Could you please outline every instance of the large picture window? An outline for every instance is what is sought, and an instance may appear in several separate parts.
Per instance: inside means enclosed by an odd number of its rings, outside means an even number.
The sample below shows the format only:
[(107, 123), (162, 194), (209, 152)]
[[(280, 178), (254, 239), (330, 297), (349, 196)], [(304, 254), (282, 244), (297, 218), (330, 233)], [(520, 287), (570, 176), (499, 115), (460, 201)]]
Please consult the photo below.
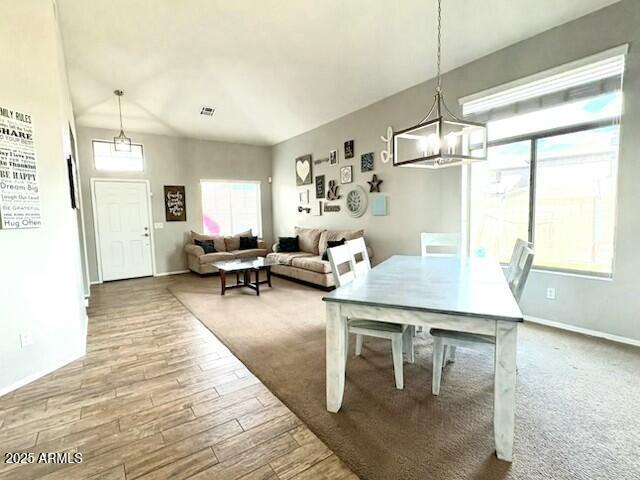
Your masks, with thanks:
[(211, 235), (233, 235), (251, 229), (254, 235), (261, 236), (262, 234), (260, 181), (201, 180), (202, 200), (202, 219), (204, 233)]
[(492, 109), (489, 101), (486, 108), (469, 116), (487, 122), (489, 138), (488, 161), (472, 164), (468, 171), (468, 246), (470, 254), (478, 256), (493, 256), (503, 263), (508, 263), (516, 238), (527, 239), (535, 245), (535, 268), (600, 276), (612, 276), (616, 220), (616, 194), (618, 151), (622, 102), (622, 67), (614, 68), (603, 78), (588, 77), (589, 83), (575, 83), (561, 91), (547, 91), (544, 96), (524, 99), (514, 104), (501, 104)]

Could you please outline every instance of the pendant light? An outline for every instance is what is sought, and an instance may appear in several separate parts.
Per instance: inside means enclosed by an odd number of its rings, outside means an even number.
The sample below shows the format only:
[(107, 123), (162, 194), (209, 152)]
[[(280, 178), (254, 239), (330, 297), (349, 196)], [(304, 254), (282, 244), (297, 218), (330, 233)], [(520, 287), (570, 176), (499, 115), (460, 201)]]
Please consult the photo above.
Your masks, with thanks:
[(441, 4), (442, 0), (438, 0), (437, 25), (437, 80), (433, 104), (428, 113), (417, 125), (394, 133), (393, 138), (393, 158), (394, 166), (425, 168), (434, 169), (471, 163), (472, 161), (486, 160), (487, 152), (487, 129), (485, 124), (467, 121), (460, 119), (453, 114), (445, 104), (442, 88), (441, 73)]
[(121, 103), (121, 98), (124, 93), (122, 90), (115, 90), (114, 93), (118, 99), (119, 114), (120, 122), (120, 132), (118, 136), (114, 137), (114, 147), (115, 151), (126, 152), (131, 152), (131, 139), (125, 135), (123, 128), (122, 116)]

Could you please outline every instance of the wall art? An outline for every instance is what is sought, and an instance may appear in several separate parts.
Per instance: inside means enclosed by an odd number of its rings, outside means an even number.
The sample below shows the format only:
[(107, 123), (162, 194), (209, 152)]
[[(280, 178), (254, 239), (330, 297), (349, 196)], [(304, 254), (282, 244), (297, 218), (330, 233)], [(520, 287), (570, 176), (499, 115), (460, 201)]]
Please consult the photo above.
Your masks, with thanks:
[(298, 186), (307, 185), (312, 183), (312, 158), (310, 154), (296, 158), (295, 162), (296, 184)]
[(345, 142), (344, 143), (344, 155), (345, 159), (349, 159), (354, 157), (355, 155), (354, 144), (354, 140), (349, 140)]
[(312, 204), (311, 205), (310, 214), (313, 216), (320, 216), (322, 213), (322, 203), (323, 202), (319, 201)]
[(180, 221), (186, 221), (186, 205), (185, 186), (164, 186), (165, 217), (167, 222)]
[(338, 192), (339, 186), (337, 185), (335, 180), (330, 180), (328, 186), (327, 194), (326, 196), (327, 200), (331, 201), (335, 201), (341, 198), (341, 196)]
[(330, 205), (325, 203), (324, 207), (324, 211), (327, 212), (339, 212), (341, 208), (340, 209), (340, 205), (336, 205), (334, 204)]
[(329, 156), (329, 164), (333, 166), (333, 165), (337, 165), (338, 161), (338, 151), (336, 150), (331, 150)]
[(346, 167), (341, 167), (340, 172), (340, 183), (342, 184), (351, 183), (352, 181), (352, 166), (344, 166)]
[(316, 199), (326, 198), (325, 197), (325, 176), (323, 175), (316, 175), (315, 179), (315, 183)]
[(385, 216), (388, 214), (387, 201), (387, 195), (375, 195), (371, 197), (371, 211), (372, 215), (377, 216)]
[(309, 207), (298, 206), (297, 209), (299, 213), (306, 212), (306, 213), (310, 213), (311, 212), (311, 208)]
[(37, 158), (34, 146), (34, 135), (31, 115), (0, 106), (0, 172), (0, 229), (18, 229), (39, 228), (42, 222), (41, 217), (38, 178)]
[(305, 205), (309, 203), (309, 190), (305, 190), (301, 192), (299, 192), (299, 203)]
[(381, 141), (386, 142), (386, 149), (381, 151), (380, 152), (380, 158), (382, 163), (388, 163), (393, 157), (392, 151), (393, 131), (392, 127), (388, 125), (387, 130), (386, 138), (385, 136), (380, 136)]
[(380, 192), (380, 186), (383, 182), (383, 180), (378, 179), (377, 175), (373, 174), (372, 180), (367, 182), (369, 185), (369, 193), (375, 193)]
[(365, 213), (367, 206), (367, 195), (363, 188), (358, 185), (354, 185), (348, 192), (346, 195), (346, 207), (349, 214), (353, 217), (361, 217)]
[(372, 171), (374, 168), (374, 153), (372, 152), (367, 152), (369, 153), (362, 154), (361, 157), (361, 171), (364, 172)]
[(313, 163), (317, 165), (320, 164), (329, 162), (330, 159), (327, 157), (328, 158), (323, 158), (314, 160)]

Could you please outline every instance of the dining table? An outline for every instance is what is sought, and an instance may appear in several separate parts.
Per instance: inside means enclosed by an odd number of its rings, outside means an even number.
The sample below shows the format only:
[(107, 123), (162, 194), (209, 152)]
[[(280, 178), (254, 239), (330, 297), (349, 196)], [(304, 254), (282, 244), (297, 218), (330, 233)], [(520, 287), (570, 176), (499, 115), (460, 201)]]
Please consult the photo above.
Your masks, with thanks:
[(494, 406), (493, 417), (495, 449), (498, 459), (511, 462), (513, 453), (515, 408), (517, 332), (523, 317), (519, 307), (511, 292), (500, 265), (495, 259), (466, 256), (416, 256), (394, 255), (346, 285), (337, 288), (324, 297), (326, 312), (326, 393), (327, 411), (334, 413), (339, 411), (343, 403), (348, 335), (347, 324), (350, 319), (363, 319), (422, 327), (424, 331), (433, 328), (491, 336), (495, 338), (494, 387)]

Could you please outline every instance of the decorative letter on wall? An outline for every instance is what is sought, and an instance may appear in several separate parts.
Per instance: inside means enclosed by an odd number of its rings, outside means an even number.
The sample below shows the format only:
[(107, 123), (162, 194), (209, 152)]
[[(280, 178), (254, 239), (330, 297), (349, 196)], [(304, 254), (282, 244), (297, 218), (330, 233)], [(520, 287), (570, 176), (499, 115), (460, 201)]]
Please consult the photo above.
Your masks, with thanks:
[(387, 133), (386, 137), (381, 135), (380, 139), (387, 144), (386, 149), (380, 152), (380, 156), (382, 163), (388, 163), (392, 158), (392, 150), (393, 130), (391, 126), (387, 126)]
[(37, 166), (32, 126), (32, 119), (30, 115), (0, 106), (0, 229), (18, 229), (37, 228), (41, 226), (41, 218)]
[(164, 195), (166, 219), (167, 222), (176, 221), (186, 221), (186, 207), (185, 186), (164, 186)]

